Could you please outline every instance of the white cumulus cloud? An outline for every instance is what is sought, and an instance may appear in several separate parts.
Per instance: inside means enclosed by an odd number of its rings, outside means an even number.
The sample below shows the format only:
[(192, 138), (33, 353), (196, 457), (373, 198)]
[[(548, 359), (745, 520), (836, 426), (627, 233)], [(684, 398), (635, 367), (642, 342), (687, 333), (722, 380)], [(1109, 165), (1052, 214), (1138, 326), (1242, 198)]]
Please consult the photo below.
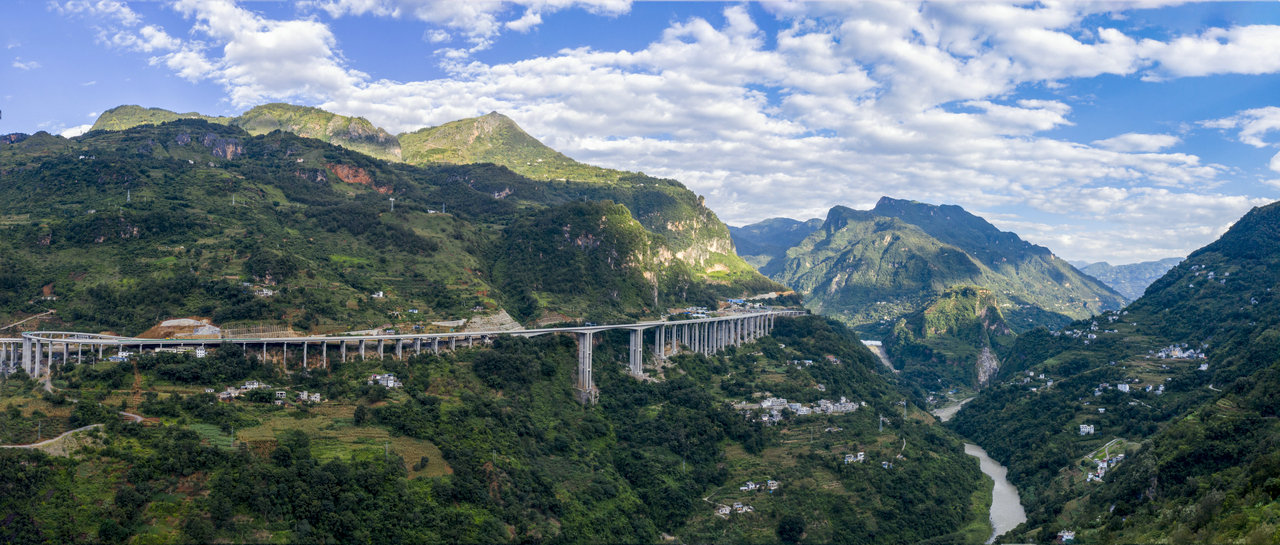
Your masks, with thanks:
[(1113, 151), (1122, 152), (1157, 152), (1175, 146), (1181, 142), (1181, 138), (1173, 135), (1161, 134), (1126, 133), (1117, 136), (1092, 142), (1092, 145)]
[[(717, 18), (691, 17), (673, 20), (645, 46), (627, 50), (576, 48), (508, 62), (483, 63), (472, 56), (509, 33), (529, 32), (557, 11), (577, 8), (612, 17), (629, 11), (629, 1), (548, 0), (444, 2), (421, 0), (297, 0), (302, 16), (275, 20), (231, 0), (176, 0), (169, 5), (190, 22), (189, 30), (148, 25), (122, 2), (65, 0), (54, 5), (68, 14), (99, 17), (104, 43), (143, 54), (187, 80), (222, 85), (231, 104), (242, 108), (273, 100), (297, 101), (368, 119), (396, 133), (498, 110), (509, 115), (537, 138), (581, 161), (679, 179), (701, 195), (722, 218), (738, 224), (773, 216), (815, 217), (834, 204), (870, 206), (881, 194), (990, 211), (1066, 256), (1119, 262), (1181, 254), (1209, 241), (1240, 214), (1266, 199), (1223, 191), (1227, 168), (1172, 149), (1183, 141), (1178, 135), (1131, 132), (1085, 143), (1050, 134), (1073, 125), (1073, 97), (1026, 99), (1025, 88), (1058, 89), (1068, 80), (1101, 76), (1156, 80), (1224, 73), (1252, 74), (1280, 72), (1280, 27), (1261, 25), (1203, 29), (1158, 40), (1129, 34), (1105, 15), (1149, 5), (1101, 2), (1006, 4), (963, 2), (763, 3), (781, 30), (764, 31), (744, 5), (728, 5)], [(438, 44), (444, 78), (403, 81), (373, 79), (343, 58), (340, 39), (325, 17), (393, 18), (423, 23), (423, 41)], [(1230, 131), (1245, 144), (1268, 148), (1270, 131), (1280, 127), (1280, 107), (1252, 109), (1195, 126)]]
[(86, 133), (92, 126), (92, 124), (82, 124), (65, 129), (59, 132), (59, 135), (66, 138), (72, 138)]

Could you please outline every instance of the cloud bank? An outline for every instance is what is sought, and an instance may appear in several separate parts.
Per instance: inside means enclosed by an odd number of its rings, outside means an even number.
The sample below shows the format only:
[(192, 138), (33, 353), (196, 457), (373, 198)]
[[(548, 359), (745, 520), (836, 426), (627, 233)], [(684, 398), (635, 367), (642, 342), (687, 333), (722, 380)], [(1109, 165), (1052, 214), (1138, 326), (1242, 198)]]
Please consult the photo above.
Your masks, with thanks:
[[(823, 215), (834, 203), (867, 207), (881, 195), (959, 204), (1070, 258), (1123, 262), (1180, 255), (1211, 240), (1244, 212), (1268, 199), (1221, 191), (1233, 170), (1178, 150), (1183, 136), (1132, 132), (1084, 143), (1044, 135), (1072, 125), (1073, 98), (1024, 98), (1024, 89), (1052, 90), (1071, 80), (1109, 75), (1155, 82), (1220, 74), (1270, 74), (1280, 70), (1280, 27), (1258, 25), (1210, 28), (1161, 40), (1127, 34), (1123, 26), (1096, 23), (1139, 4), (1094, 2), (1021, 5), (887, 2), (764, 4), (779, 30), (765, 32), (749, 8), (730, 4), (717, 20), (695, 17), (673, 21), (645, 47), (633, 51), (578, 48), (491, 65), (472, 58), (508, 33), (528, 33), (555, 12), (574, 9), (614, 18), (630, 11), (630, 2), (565, 0), (442, 2), (411, 0), (299, 0), (297, 19), (273, 20), (231, 0), (178, 0), (171, 6), (191, 27), (173, 30), (149, 24), (122, 1), (63, 0), (56, 10), (93, 19), (101, 42), (140, 54), (191, 82), (219, 84), (236, 108), (277, 100), (311, 104), (344, 114), (363, 116), (397, 133), (498, 109), (554, 148), (585, 162), (679, 179), (696, 191), (729, 223), (741, 223), (777, 216), (803, 218)], [(329, 21), (349, 17), (421, 22), (447, 76), (416, 81), (377, 80), (345, 61)], [(1280, 109), (1272, 106), (1198, 124), (1199, 128), (1224, 130), (1251, 147), (1272, 147), (1265, 137), (1280, 125)], [(1280, 153), (1269, 166), (1280, 173)]]

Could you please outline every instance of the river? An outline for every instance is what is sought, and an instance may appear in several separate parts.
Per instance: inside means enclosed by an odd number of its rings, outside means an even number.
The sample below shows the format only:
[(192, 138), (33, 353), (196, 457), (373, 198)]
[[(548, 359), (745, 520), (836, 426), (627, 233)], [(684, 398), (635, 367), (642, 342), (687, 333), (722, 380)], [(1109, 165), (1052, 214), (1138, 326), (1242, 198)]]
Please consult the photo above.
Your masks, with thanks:
[[(1026, 515), (1017, 490), (1006, 478), (1007, 468), (990, 458), (982, 448), (974, 444), (964, 443), (965, 453), (979, 459), (981, 471), (993, 479), (994, 486), (990, 511), (990, 520), (993, 527), (993, 533), (986, 543), (992, 543), (996, 537), (1012, 529), (1026, 520)], [(972, 397), (954, 404), (935, 410), (934, 414), (942, 421), (947, 421)]]

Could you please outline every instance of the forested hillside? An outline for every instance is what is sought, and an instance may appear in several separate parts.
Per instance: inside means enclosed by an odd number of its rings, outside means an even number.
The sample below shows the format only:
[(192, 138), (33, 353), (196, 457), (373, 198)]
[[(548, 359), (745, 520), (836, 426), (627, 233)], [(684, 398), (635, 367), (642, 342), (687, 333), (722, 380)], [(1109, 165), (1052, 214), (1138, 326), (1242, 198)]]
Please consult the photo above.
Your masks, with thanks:
[[(620, 171), (580, 163), (544, 145), (505, 116), (496, 112), (394, 136), (364, 119), (338, 115), (315, 108), (276, 103), (256, 107), (239, 116), (227, 118), (175, 113), (160, 109), (125, 105), (104, 112), (92, 129), (116, 130), (192, 117), (239, 127), (256, 136), (276, 129), (319, 140), (385, 160), (427, 167), (492, 163), (554, 188), (558, 200), (610, 200), (626, 205), (639, 223), (662, 239), (657, 257), (665, 262), (681, 262), (697, 277), (719, 284), (759, 280), (759, 275), (735, 253), (728, 229), (703, 203), (701, 198), (676, 181), (651, 177), (640, 173)], [(486, 189), (499, 199), (514, 188), (496, 183)], [(468, 179), (468, 183), (487, 184), (487, 180)]]
[[(492, 346), (410, 358), (358, 361), (288, 373), (227, 345), (202, 362), (183, 354), (149, 354), (135, 361), (55, 368), (56, 393), (37, 396), (20, 372), (4, 382), (6, 441), (20, 440), (36, 410), (51, 429), (106, 421), (72, 458), (11, 449), (0, 450), (0, 500), (9, 516), (0, 529), (6, 543), (196, 541), (495, 543), (522, 542), (655, 543), (670, 535), (683, 542), (775, 543), (779, 541), (858, 543), (979, 542), (989, 533), (985, 509), (990, 490), (956, 438), (898, 392), (870, 353), (841, 325), (816, 317), (780, 319), (773, 335), (713, 356), (679, 355), (650, 370), (657, 380), (641, 382), (624, 374), (625, 332), (610, 332), (594, 352), (600, 404), (581, 406), (572, 392), (576, 347), (572, 337), (500, 338)], [(768, 394), (804, 404), (847, 398), (857, 410), (830, 415), (800, 415), (787, 410), (780, 422), (764, 425), (758, 417), (768, 410), (735, 408), (730, 403), (758, 403)], [(202, 390), (240, 384), (249, 378), (274, 385), (223, 404)], [(405, 384), (397, 390), (366, 384), (369, 373), (394, 372)], [(148, 424), (120, 423), (117, 407), (146, 415)], [(771, 490), (740, 491), (747, 480), (777, 483)], [(293, 394), (303, 390), (322, 395), (322, 402), (299, 402)], [(272, 390), (288, 391), (286, 404), (273, 404)], [(859, 451), (867, 460), (850, 464), (845, 457)], [(139, 381), (146, 395), (129, 392)]]
[[(54, 308), (61, 327), (135, 334), (168, 317), (199, 315), (224, 325), (269, 323), (305, 331), (341, 331), (404, 321), (413, 309), (415, 323), (462, 318), (510, 307), (524, 320), (552, 314), (596, 321), (655, 315), (668, 306), (713, 304), (717, 297), (740, 296), (778, 288), (731, 253), (678, 228), (648, 229), (632, 218), (669, 218), (686, 213), (718, 225), (714, 215), (700, 216), (693, 195), (673, 180), (650, 184), (533, 181), (494, 164), (418, 167), (385, 161), (279, 130), (255, 137), (234, 126), (187, 118), (159, 125), (140, 125), (124, 131), (95, 131), (73, 140), (41, 134), (0, 147), (0, 195), (7, 200), (0, 251), (8, 265), (0, 282), (0, 319), (20, 318)], [(523, 249), (557, 247), (565, 260), (606, 264), (598, 278), (562, 274), (554, 291), (512, 273), (511, 241), (519, 239)], [(557, 226), (530, 224), (565, 213), (578, 215), (590, 243), (568, 243)], [(618, 222), (591, 223), (572, 202), (585, 198), (602, 202), (601, 217), (618, 217)], [(603, 295), (603, 305), (583, 305), (583, 293)], [(547, 280), (560, 262), (542, 263)], [(595, 282), (619, 289), (596, 293)]]
[[(1040, 330), (1021, 336), (1007, 353), (999, 387), (985, 391), (953, 419), (954, 429), (975, 440), (1010, 469), (1009, 476), (1019, 487), (1030, 518), (1012, 539), (1047, 539), (1063, 529), (1079, 530), (1080, 539), (1101, 542), (1271, 542), (1280, 537), (1280, 488), (1275, 401), (1280, 389), (1280, 301), (1275, 290), (1280, 284), (1280, 203), (1252, 210), (1215, 242), (1195, 252), (1148, 288), (1145, 295), (1123, 310), (1076, 322), (1058, 331)], [(1127, 455), (1096, 480), (1098, 458), (1118, 452)]]
[(737, 245), (768, 276), (799, 291), (810, 310), (840, 319), (872, 339), (881, 340), (889, 360), (908, 381), (925, 392), (944, 392), (955, 388), (975, 389), (984, 385), (1002, 363), (1000, 353), (1016, 334), (1041, 326), (1056, 327), (1103, 310), (1117, 308), (1125, 301), (1119, 294), (1053, 255), (1048, 249), (1025, 242), (1013, 233), (1002, 231), (957, 206), (940, 206), (883, 197), (871, 211), (861, 211), (839, 206), (831, 208), (825, 221), (774, 219), (732, 230)]

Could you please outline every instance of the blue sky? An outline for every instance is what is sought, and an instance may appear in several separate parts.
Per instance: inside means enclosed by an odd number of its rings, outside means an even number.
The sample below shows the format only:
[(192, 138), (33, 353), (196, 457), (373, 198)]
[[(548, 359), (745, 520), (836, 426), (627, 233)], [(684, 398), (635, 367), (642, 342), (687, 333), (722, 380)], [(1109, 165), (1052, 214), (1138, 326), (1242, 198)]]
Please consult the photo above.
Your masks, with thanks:
[(731, 225), (772, 217), (819, 218), (834, 204), (868, 209), (881, 195), (960, 205), (1071, 260), (1128, 262), (1182, 255), (1213, 240), (1249, 208), (1274, 201), (1280, 187), (1280, 3), (1067, 2), (1042, 4), (863, 2), (632, 2), (621, 0), (428, 1), (424, 0), (8, 0), (0, 28), (1, 133), (47, 131), (75, 136), (104, 110), (124, 103), (232, 116), (263, 102), (286, 101), (364, 117), (396, 133), (499, 110), (536, 137), (580, 161), (680, 179)]

